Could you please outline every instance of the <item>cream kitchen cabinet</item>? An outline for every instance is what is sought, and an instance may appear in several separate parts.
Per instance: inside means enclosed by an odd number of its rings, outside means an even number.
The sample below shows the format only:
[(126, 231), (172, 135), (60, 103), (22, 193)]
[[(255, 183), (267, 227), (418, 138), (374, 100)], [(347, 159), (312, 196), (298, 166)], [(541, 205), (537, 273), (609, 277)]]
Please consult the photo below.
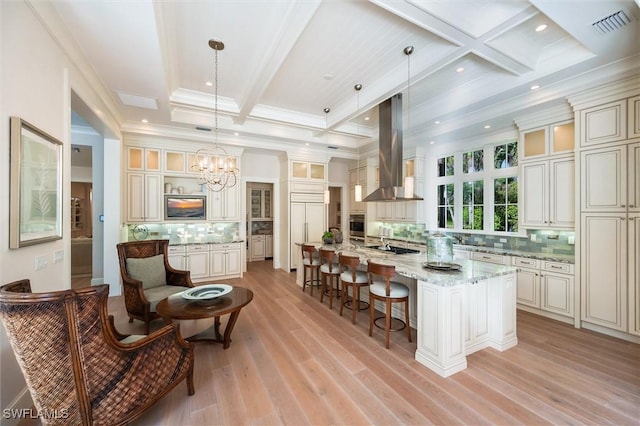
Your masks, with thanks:
[(163, 220), (162, 196), (163, 192), (162, 183), (162, 176), (159, 174), (135, 173), (127, 173), (127, 220), (130, 222), (155, 222)]
[(241, 243), (227, 243), (223, 244), (214, 244), (210, 245), (210, 276), (215, 279), (240, 277), (242, 270)]
[(265, 235), (265, 258), (270, 259), (268, 258), (273, 258), (273, 235)]
[(310, 162), (300, 161), (291, 161), (291, 168), (290, 177), (293, 179), (304, 179), (317, 180), (326, 181), (326, 165), (324, 164)]
[(171, 266), (177, 269), (190, 271), (190, 276), (193, 281), (203, 280), (210, 276), (209, 269), (209, 248), (207, 244), (192, 244), (194, 245), (182, 246), (170, 246), (168, 255), (169, 263)]
[(572, 153), (575, 145), (575, 139), (574, 122), (571, 120), (531, 129), (521, 132), (520, 137), (520, 157), (521, 161), (526, 161), (534, 159), (538, 159), (554, 155)]
[(573, 321), (574, 315), (574, 276), (573, 265), (566, 263), (547, 261), (542, 262), (541, 277), (541, 310), (568, 317)]
[(580, 120), (582, 124), (580, 141), (582, 148), (596, 146), (606, 143), (611, 143), (623, 141), (627, 138), (627, 98), (581, 110), (580, 113)]
[(575, 160), (573, 156), (532, 162), (523, 162), (521, 166), (521, 198), (523, 209), (521, 227), (526, 228), (544, 228), (573, 229), (575, 225)]
[(240, 200), (240, 185), (238, 184), (232, 187), (226, 187), (219, 192), (209, 191), (208, 195), (209, 213), (209, 220), (218, 221), (241, 221), (239, 198)]
[(290, 234), (291, 238), (290, 245), (290, 268), (294, 269), (298, 267), (298, 263), (300, 247), (296, 244), (315, 241), (320, 241), (323, 233), (326, 229), (326, 209), (322, 199), (322, 194), (301, 194), (293, 193), (290, 205)]
[(127, 170), (142, 171), (161, 172), (162, 169), (161, 164), (161, 150), (154, 148), (145, 148), (143, 147), (127, 146)]
[(492, 253), (476, 252), (475, 251), (470, 253), (470, 259), (474, 260), (503, 265), (506, 265), (510, 263), (510, 257)]
[(640, 95), (628, 98), (627, 112), (628, 110), (628, 135), (627, 135), (629, 139), (636, 138), (640, 138)]
[(272, 190), (265, 188), (251, 188), (249, 195), (250, 211), (251, 220), (272, 220)]
[(636, 335), (640, 335), (640, 213), (634, 213), (628, 215), (628, 281), (629, 285), (628, 332)]
[(567, 263), (519, 257), (512, 257), (512, 264), (519, 268), (517, 275), (517, 298), (518, 308), (565, 322), (573, 324), (575, 315), (574, 302), (574, 265)]
[(265, 240), (265, 235), (252, 235), (251, 238), (251, 261), (258, 261), (265, 260), (266, 253)]
[(466, 285), (465, 293), (466, 301), (465, 323), (464, 332), (465, 335), (464, 342), (465, 353), (472, 353), (480, 349), (476, 344), (484, 345), (485, 340), (489, 337), (489, 317), (488, 310), (490, 304), (488, 298), (489, 297), (488, 280), (482, 280)]
[(517, 257), (513, 257), (512, 262), (513, 266), (517, 266), (519, 269), (517, 273), (517, 293), (516, 291), (518, 305), (524, 305), (535, 308), (540, 308), (540, 261), (536, 259)]
[(164, 151), (164, 173), (183, 174), (187, 173), (188, 167), (186, 164), (186, 153), (181, 151)]
[(581, 219), (581, 233), (582, 237), (581, 252), (581, 297), (582, 301), (581, 310), (581, 319), (594, 324), (621, 331), (627, 331), (627, 307), (628, 271), (627, 267), (628, 239), (628, 221), (626, 216), (619, 213), (583, 213)]

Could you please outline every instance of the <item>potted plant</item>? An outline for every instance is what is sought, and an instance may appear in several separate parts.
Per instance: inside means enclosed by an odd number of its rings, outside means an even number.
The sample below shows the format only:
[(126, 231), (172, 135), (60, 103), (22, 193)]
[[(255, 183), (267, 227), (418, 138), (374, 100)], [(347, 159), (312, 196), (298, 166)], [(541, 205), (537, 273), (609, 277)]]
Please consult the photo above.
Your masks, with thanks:
[(323, 243), (326, 244), (333, 244), (334, 242), (334, 236), (332, 232), (330, 231), (325, 231), (322, 236)]

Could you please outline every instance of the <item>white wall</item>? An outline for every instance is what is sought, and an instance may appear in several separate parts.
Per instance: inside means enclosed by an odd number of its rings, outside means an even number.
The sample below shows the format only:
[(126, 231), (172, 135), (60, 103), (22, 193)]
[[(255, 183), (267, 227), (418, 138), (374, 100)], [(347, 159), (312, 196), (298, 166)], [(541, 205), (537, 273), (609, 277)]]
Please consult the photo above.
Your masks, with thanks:
[[(0, 224), (0, 284), (23, 278), (30, 278), (34, 292), (65, 289), (70, 287), (70, 227), (64, 225), (69, 223), (70, 208), (63, 209), (63, 240), (16, 249), (9, 250), (9, 167), (10, 162), (9, 145), (9, 116), (18, 116), (63, 142), (63, 200), (70, 194), (70, 128), (71, 88), (77, 89), (78, 94), (96, 109), (109, 111), (93, 87), (98, 87), (92, 82), (87, 81), (86, 74), (76, 68), (62, 49), (43, 26), (43, 22), (53, 26), (50, 4), (42, 3), (28, 4), (24, 1), (2, 1), (0, 5), (0, 88), (1, 97), (0, 112), (0, 134), (6, 135), (0, 138)], [(22, 375), (3, 329), (0, 333), (0, 408), (30, 408), (31, 404)], [(38, 271), (33, 270), (35, 256), (47, 256), (48, 266)], [(53, 252), (63, 249), (64, 257), (63, 262), (53, 263)], [(115, 121), (108, 113), (104, 113), (112, 128)], [(36, 10), (47, 17), (36, 15)]]

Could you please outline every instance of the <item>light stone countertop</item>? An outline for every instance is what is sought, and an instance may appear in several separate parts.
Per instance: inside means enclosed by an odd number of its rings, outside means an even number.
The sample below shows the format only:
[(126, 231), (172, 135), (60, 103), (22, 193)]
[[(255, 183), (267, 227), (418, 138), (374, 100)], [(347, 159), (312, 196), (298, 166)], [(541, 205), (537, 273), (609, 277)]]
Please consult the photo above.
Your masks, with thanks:
[[(467, 260), (455, 261), (461, 266), (461, 270), (441, 271), (426, 268), (422, 266), (427, 260), (426, 254), (402, 254), (398, 255), (356, 245), (349, 243), (329, 245), (324, 245), (320, 242), (307, 242), (319, 249), (322, 248), (334, 250), (346, 254), (359, 256), (362, 264), (366, 265), (369, 260), (379, 263), (394, 265), (396, 269), (396, 273), (402, 276), (419, 280), (445, 287), (476, 282), (485, 279), (515, 273), (518, 267), (507, 265), (499, 265), (479, 261)], [(296, 243), (299, 247), (302, 243)]]
[(242, 243), (246, 241), (242, 239), (230, 240), (220, 240), (218, 239), (214, 240), (202, 239), (197, 241), (193, 238), (185, 239), (184, 240), (171, 238), (169, 244), (171, 246), (187, 245), (206, 244), (221, 244)]

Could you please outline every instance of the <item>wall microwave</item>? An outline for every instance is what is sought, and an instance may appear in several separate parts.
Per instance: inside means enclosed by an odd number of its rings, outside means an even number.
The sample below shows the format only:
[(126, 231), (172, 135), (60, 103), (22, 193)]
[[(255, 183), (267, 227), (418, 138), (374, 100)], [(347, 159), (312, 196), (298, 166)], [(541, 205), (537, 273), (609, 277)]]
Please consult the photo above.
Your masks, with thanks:
[(182, 221), (195, 220), (206, 220), (206, 195), (195, 195), (197, 194), (183, 195), (168, 194), (164, 196), (164, 216), (165, 220), (178, 220)]

